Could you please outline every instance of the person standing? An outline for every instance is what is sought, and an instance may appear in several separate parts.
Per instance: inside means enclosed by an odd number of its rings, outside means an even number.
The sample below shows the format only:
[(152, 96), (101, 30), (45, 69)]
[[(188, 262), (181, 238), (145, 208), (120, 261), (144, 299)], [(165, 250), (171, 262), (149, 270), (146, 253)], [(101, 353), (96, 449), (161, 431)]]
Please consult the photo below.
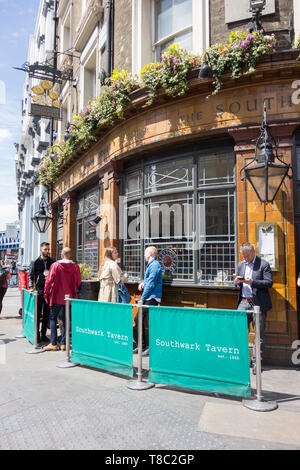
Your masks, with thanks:
[(1, 315), (3, 304), (3, 299), (6, 293), (8, 286), (9, 271), (8, 270), (5, 266), (4, 263), (5, 262), (1, 260), (0, 263), (0, 315)]
[(55, 351), (59, 350), (57, 343), (57, 322), (59, 316), (62, 321), (62, 336), (60, 349), (65, 351), (66, 347), (65, 314), (65, 296), (68, 295), (73, 299), (77, 298), (77, 289), (81, 283), (81, 276), (79, 266), (71, 260), (71, 250), (68, 246), (62, 249), (62, 259), (52, 264), (49, 275), (46, 280), (44, 294), (44, 299), (50, 306), (50, 319), (51, 341), (48, 345), (43, 348), (46, 351)]
[[(158, 305), (161, 301), (162, 295), (162, 269), (161, 265), (157, 259), (158, 253), (156, 247), (152, 246), (146, 248), (144, 257), (147, 264), (144, 281), (138, 287), (139, 291), (143, 291), (141, 298), (142, 303), (147, 306), (150, 305), (154, 306)], [(149, 340), (146, 336), (145, 331), (145, 322), (149, 314), (149, 310), (146, 306), (143, 310), (143, 343), (142, 347), (143, 351), (143, 356), (149, 355)], [(138, 330), (138, 316), (136, 320), (137, 332)], [(135, 348), (133, 352), (137, 352), (137, 348)], [(138, 342), (136, 339), (136, 345)]]
[(16, 287), (18, 285), (17, 278), (17, 271), (16, 262), (13, 260), (11, 263), (10, 272), (11, 276), (10, 283), (10, 287)]
[[(44, 241), (40, 246), (40, 256), (36, 260), (31, 262), (28, 277), (28, 287), (31, 292), (35, 286), (36, 290), (38, 294), (37, 304), (38, 326), (38, 343), (43, 342), (49, 343), (49, 339), (46, 335), (48, 327), (49, 317), (49, 308), (48, 304), (44, 301), (44, 294), (45, 282), (49, 274), (50, 269), (51, 265), (56, 261), (50, 257), (50, 244)], [(41, 325), (41, 332), (40, 329), (40, 323)]]
[(119, 255), (118, 250), (114, 247), (110, 247), (106, 249), (106, 250), (103, 262), (99, 271), (100, 291), (99, 289), (98, 301), (107, 302), (112, 302), (116, 303), (118, 300), (118, 288), (120, 282), (127, 282), (128, 278), (127, 273), (123, 273), (117, 262)]
[[(233, 282), (240, 288), (238, 302), (238, 310), (244, 310), (248, 311), (247, 315), (248, 319), (248, 328), (251, 322), (255, 329), (255, 316), (252, 309), (255, 305), (260, 307), (260, 329), (261, 359), (262, 361), (265, 341), (265, 330), (267, 313), (272, 307), (271, 299), (268, 289), (272, 287), (273, 283), (271, 268), (268, 262), (256, 256), (254, 246), (247, 242), (241, 245), (240, 251), (244, 260), (238, 264), (237, 275)], [(253, 364), (253, 374), (256, 375), (256, 358), (255, 343), (254, 343), (252, 360)]]

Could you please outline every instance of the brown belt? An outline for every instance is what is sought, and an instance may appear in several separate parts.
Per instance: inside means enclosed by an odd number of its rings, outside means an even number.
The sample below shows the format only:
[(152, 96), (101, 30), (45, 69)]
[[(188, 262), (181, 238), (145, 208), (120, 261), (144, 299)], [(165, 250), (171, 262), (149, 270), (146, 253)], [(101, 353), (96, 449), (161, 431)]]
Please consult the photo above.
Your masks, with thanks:
[(242, 300), (249, 302), (253, 302), (255, 300), (252, 298), (242, 298)]

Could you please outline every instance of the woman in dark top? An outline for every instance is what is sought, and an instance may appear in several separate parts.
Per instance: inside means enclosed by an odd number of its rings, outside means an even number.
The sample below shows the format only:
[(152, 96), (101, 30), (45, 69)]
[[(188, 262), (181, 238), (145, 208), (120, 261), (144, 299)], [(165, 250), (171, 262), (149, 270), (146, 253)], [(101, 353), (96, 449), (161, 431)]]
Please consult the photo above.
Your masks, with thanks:
[(8, 280), (9, 274), (8, 270), (5, 269), (4, 262), (2, 261), (0, 261), (0, 315), (2, 311), (3, 299), (8, 287)]

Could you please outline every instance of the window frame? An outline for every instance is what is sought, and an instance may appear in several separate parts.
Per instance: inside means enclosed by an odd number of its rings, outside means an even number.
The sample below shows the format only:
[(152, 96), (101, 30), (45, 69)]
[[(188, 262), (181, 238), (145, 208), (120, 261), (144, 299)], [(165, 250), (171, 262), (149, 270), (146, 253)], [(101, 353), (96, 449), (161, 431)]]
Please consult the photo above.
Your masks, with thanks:
[[(139, 74), (144, 65), (155, 60), (155, 47), (156, 42), (155, 33), (155, 7), (154, 0), (132, 0), (132, 75)], [(192, 53), (201, 55), (210, 45), (210, 25), (209, 10), (210, 12), (209, 0), (193, 0), (192, 31)]]
[[(82, 252), (82, 258), (81, 262), (85, 264), (85, 252), (86, 232), (85, 227), (88, 222), (93, 219), (98, 211), (100, 211), (100, 189), (97, 185), (91, 189), (85, 191), (78, 195), (76, 203), (76, 259), (79, 263), (78, 255), (79, 249), (78, 241), (79, 243), (79, 231), (81, 228), (81, 236), (82, 242), (80, 251)], [(88, 213), (85, 212), (86, 198), (93, 193), (98, 193), (98, 199), (99, 203), (98, 208), (95, 212), (91, 211)], [(99, 269), (100, 242), (99, 225), (95, 227), (97, 238), (97, 274)], [(82, 214), (78, 217), (78, 207), (80, 200), (83, 200), (83, 210)]]
[[(191, 32), (192, 38), (192, 48), (190, 52), (192, 52), (194, 39), (193, 36), (193, 22), (185, 27), (175, 31), (165, 36), (158, 40), (156, 40), (157, 34), (157, 4), (159, 0), (153, 0), (152, 5), (152, 12), (153, 18), (152, 22), (153, 26), (152, 43), (152, 48), (154, 55), (155, 61), (160, 61), (161, 57), (161, 51), (160, 46), (165, 43), (170, 41), (174, 38), (180, 35), (184, 35), (186, 33)], [(192, 17), (193, 19), (194, 1), (192, 0)]]
[[(188, 286), (207, 287), (212, 287), (212, 285), (207, 283), (199, 283), (198, 276), (200, 259), (199, 242), (199, 235), (198, 205), (200, 198), (200, 194), (205, 190), (206, 192), (221, 191), (228, 192), (231, 190), (233, 194), (233, 224), (234, 266), (237, 262), (237, 244), (238, 238), (237, 209), (236, 158), (233, 146), (227, 142), (224, 146), (221, 145), (217, 148), (207, 144), (206, 148), (195, 146), (191, 149), (163, 155), (150, 157), (140, 160), (138, 164), (131, 165), (124, 169), (123, 178), (123, 195), (124, 199), (123, 216), (123, 232), (121, 235), (123, 243), (124, 262), (125, 262), (126, 244), (128, 240), (127, 225), (127, 207), (132, 204), (140, 204), (143, 208), (146, 200), (164, 198), (169, 195), (180, 195), (184, 196), (188, 193), (192, 193), (193, 213), (193, 218), (192, 223), (194, 236), (192, 240), (194, 256), (193, 281), (189, 280), (187, 281), (172, 279), (170, 282), (164, 279), (164, 284), (176, 286), (184, 285)], [(192, 157), (193, 167), (193, 186), (188, 188), (174, 189), (161, 191), (145, 195), (145, 167), (152, 164), (165, 163), (169, 161), (175, 161)], [(233, 161), (233, 182), (208, 185), (199, 185), (199, 164), (201, 156), (206, 156), (213, 155), (227, 155), (227, 158), (232, 157)], [(126, 180), (127, 176), (138, 172), (140, 173), (140, 194), (135, 196), (129, 197), (126, 196)], [(143, 228), (142, 226), (139, 243), (140, 249), (140, 278), (143, 278), (145, 271), (145, 263), (143, 257), (144, 250), (148, 243), (144, 238)], [(129, 282), (137, 282), (137, 277)], [(229, 280), (231, 288), (233, 286), (233, 282)], [(229, 170), (229, 166), (227, 166), (227, 176)], [(228, 195), (228, 204), (230, 204), (230, 199)], [(170, 245), (175, 242), (170, 241)]]

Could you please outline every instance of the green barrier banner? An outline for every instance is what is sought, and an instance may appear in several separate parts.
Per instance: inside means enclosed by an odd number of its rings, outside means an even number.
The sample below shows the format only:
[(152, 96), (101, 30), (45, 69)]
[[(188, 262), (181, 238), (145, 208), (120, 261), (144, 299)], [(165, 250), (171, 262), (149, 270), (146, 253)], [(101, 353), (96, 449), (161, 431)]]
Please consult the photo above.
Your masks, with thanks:
[(133, 377), (133, 327), (132, 306), (128, 304), (120, 304), (72, 299), (71, 304), (72, 344), (72, 348), (71, 361), (79, 364), (102, 369), (123, 375)]
[(29, 293), (26, 289), (23, 290), (24, 294), (24, 313), (23, 311), (24, 319), (24, 325), (22, 333), (28, 340), (31, 344), (34, 344), (34, 295)]
[(243, 311), (202, 309), (169, 307), (149, 307), (149, 345), (150, 367), (149, 382), (159, 383), (193, 389), (245, 397), (251, 396), (248, 339), (247, 312)]

